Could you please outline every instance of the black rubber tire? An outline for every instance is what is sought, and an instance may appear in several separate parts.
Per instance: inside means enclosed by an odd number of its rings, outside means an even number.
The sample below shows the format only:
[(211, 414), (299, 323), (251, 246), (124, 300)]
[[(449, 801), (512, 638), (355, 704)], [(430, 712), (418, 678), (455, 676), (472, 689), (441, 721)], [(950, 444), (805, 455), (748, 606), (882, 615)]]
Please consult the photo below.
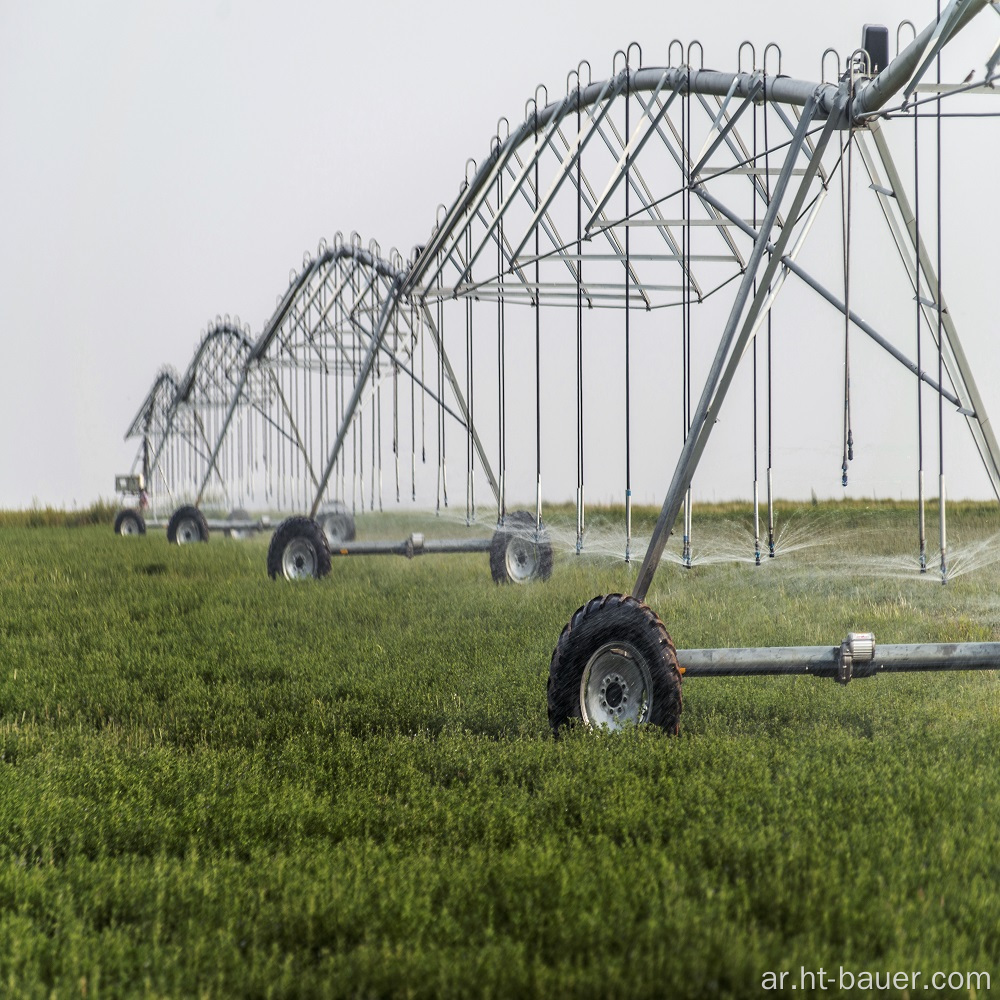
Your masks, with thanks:
[(348, 542), (354, 540), (356, 536), (356, 526), (354, 517), (340, 501), (321, 507), (315, 519), (327, 536), (328, 544), (332, 547), (341, 542)]
[[(543, 525), (536, 542), (535, 537), (536, 524), (534, 515), (526, 511), (516, 511), (505, 515), (504, 524), (496, 529), (492, 538), (490, 550), (490, 570), (493, 581), (498, 584), (515, 583), (524, 583), (535, 580), (545, 580), (550, 577), (553, 563), (553, 550), (550, 538)], [(508, 558), (508, 551), (513, 543), (522, 545), (527, 541), (534, 554), (534, 570), (525, 575), (512, 575)]]
[[(144, 535), (146, 532), (146, 526), (145, 521), (141, 513), (137, 510), (133, 508), (124, 508), (118, 512), (115, 519), (114, 526), (114, 530), (117, 535), (131, 535), (135, 534)], [(134, 526), (134, 530), (128, 530), (128, 525)]]
[[(167, 527), (167, 539), (170, 544), (183, 544), (190, 541), (209, 542), (209, 532), (207, 522), (203, 514), (197, 507), (190, 505), (184, 505), (177, 509), (171, 517)], [(199, 533), (199, 538), (185, 538), (178, 541), (178, 531), (181, 523), (188, 520), (195, 522)]]
[(315, 555), (315, 568), (312, 574), (313, 578), (320, 578), (329, 574), (331, 567), (331, 555), (325, 534), (318, 524), (309, 517), (290, 517), (279, 524), (270, 541), (267, 559), (267, 572), (271, 579), (287, 578), (283, 564), (285, 551), (290, 544), (301, 539), (311, 544)]
[(551, 659), (547, 691), (549, 724), (555, 735), (567, 724), (584, 721), (581, 706), (581, 685), (587, 665), (601, 647), (618, 642), (627, 642), (644, 660), (650, 675), (649, 705), (643, 723), (660, 727), (670, 734), (677, 734), (682, 707), (681, 678), (674, 645), (663, 623), (647, 605), (630, 596), (615, 594), (595, 598), (577, 610), (563, 630)]

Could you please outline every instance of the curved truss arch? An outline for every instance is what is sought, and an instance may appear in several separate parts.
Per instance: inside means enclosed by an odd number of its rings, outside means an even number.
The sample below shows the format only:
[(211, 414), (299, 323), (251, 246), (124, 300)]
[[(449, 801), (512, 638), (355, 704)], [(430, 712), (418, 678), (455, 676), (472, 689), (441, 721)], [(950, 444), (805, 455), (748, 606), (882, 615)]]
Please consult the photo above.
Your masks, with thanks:
[[(994, 487), (1000, 495), (1000, 454), (927, 254), (914, 235), (903, 184), (882, 139), (879, 115), (895, 93), (912, 93), (929, 58), (985, 6), (985, 0), (957, 0), (873, 79), (853, 62), (837, 83), (790, 79), (756, 64), (731, 74), (688, 65), (653, 67), (629, 65), (596, 82), (579, 70), (570, 74), (565, 95), (542, 106), (530, 101), (522, 124), (496, 136), (480, 165), (470, 161), (456, 199), (438, 212), (436, 226), (409, 262), (356, 236), (338, 237), (305, 259), (250, 349), (197, 490), (198, 502), (223, 496), (269, 509), (306, 509), (338, 495), (364, 507), (382, 503), (382, 393), (391, 385), (393, 423), (399, 378), (457, 420), (467, 439), (468, 490), (474, 495), (474, 463), (485, 473), (503, 516), (506, 464), (503, 337), (519, 337), (522, 376), (535, 356), (536, 404), (540, 409), (539, 371), (553, 328), (550, 306), (577, 313), (577, 344), (584, 324), (603, 331), (593, 314), (607, 308), (604, 323), (625, 322), (625, 372), (630, 332), (658, 344), (690, 337), (692, 304), (719, 303), (709, 334), (719, 341), (698, 400), (672, 371), (655, 389), (669, 399), (684, 394), (683, 441), (663, 517), (672, 523), (737, 368), (790, 276), (802, 282), (958, 409), (967, 420)], [(798, 257), (853, 144), (860, 151), (878, 209), (885, 213), (916, 296), (945, 320), (942, 342), (947, 380), (940, 385), (804, 267)], [(473, 404), (474, 345), (490, 343), (495, 329), (500, 388), (487, 388), (486, 399), (496, 415), (479, 418), (498, 437), (496, 478), (486, 457)], [(541, 505), (541, 434), (526, 416), (511, 438), (537, 437), (537, 510)], [(662, 550), (655, 538), (641, 572), (640, 595)], [(582, 404), (578, 402), (578, 503), (582, 508)], [(468, 372), (463, 390), (444, 344), (447, 325), (452, 351)], [(648, 429), (656, 451), (663, 451), (662, 419)], [(507, 306), (528, 305), (520, 320), (507, 321)], [(424, 348), (429, 349), (437, 383), (424, 372)], [(400, 440), (394, 425), (392, 451), (399, 476)], [(765, 126), (763, 145), (752, 135), (759, 115)], [(618, 460), (618, 448), (604, 443), (605, 453)], [(466, 341), (456, 349), (455, 329)]]
[[(315, 256), (307, 255), (300, 270), (291, 274), (288, 288), (250, 350), (240, 378), (228, 398), (228, 408), (198, 490), (197, 501), (213, 501), (213, 490), (220, 490), (234, 502), (280, 510), (316, 507), (325, 500), (351, 497), (352, 506), (382, 507), (382, 395), (391, 396), (393, 419), (392, 455), (395, 466), (396, 496), (399, 500), (402, 449), (398, 425), (401, 385), (409, 386), (410, 417), (416, 413), (415, 396), (426, 397), (462, 423), (463, 412), (443, 401), (443, 394), (429, 383), (424, 337), (424, 318), (419, 309), (399, 299), (407, 265), (395, 249), (385, 257), (373, 240), (366, 247), (356, 233), (346, 240), (338, 233), (331, 246), (322, 242)], [(411, 492), (415, 495), (415, 453), (411, 448)], [(225, 466), (227, 455), (236, 451), (237, 472)], [(332, 448), (337, 452), (323, 471)]]
[(159, 371), (124, 436), (125, 440), (139, 439), (140, 443), (130, 469), (131, 473), (141, 472), (145, 489), (151, 497), (169, 496), (173, 478), (173, 470), (164, 469), (156, 458), (171, 435), (175, 402), (181, 378), (172, 366), (162, 366)]
[(172, 407), (181, 379), (173, 366), (161, 366), (151, 386), (124, 436), (126, 441), (152, 432), (158, 426), (165, 426), (165, 421)]

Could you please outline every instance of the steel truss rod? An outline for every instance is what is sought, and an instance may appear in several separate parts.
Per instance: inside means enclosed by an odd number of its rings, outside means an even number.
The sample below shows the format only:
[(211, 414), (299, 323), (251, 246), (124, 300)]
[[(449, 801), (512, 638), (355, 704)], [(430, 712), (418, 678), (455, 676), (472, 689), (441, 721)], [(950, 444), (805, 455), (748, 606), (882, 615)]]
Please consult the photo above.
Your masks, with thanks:
[[(910, 80), (916, 72), (922, 56), (944, 22), (935, 19), (876, 77), (860, 88), (851, 105), (850, 112), (852, 121), (877, 111)], [(981, 11), (987, 6), (989, 0), (960, 0), (961, 10), (948, 27), (948, 40), (960, 31)]]
[[(739, 119), (747, 108), (752, 106), (763, 89), (764, 83), (762, 75), (758, 74), (760, 78), (753, 92), (745, 98), (732, 116), (727, 116), (726, 112), (733, 95), (735, 88), (736, 81), (734, 80), (732, 89), (720, 106), (718, 114), (714, 118), (711, 131), (719, 132), (714, 139), (706, 140), (706, 146), (700, 154), (697, 161), (690, 171), (690, 175), (693, 179), (698, 176), (716, 150), (735, 127)], [(727, 123), (721, 128), (719, 127), (724, 117)]]
[[(569, 245), (564, 243), (550, 214), (546, 213), (541, 218), (539, 226), (551, 243), (556, 254), (563, 247)], [(534, 209), (535, 200), (539, 195), (535, 188), (533, 177), (529, 176), (525, 184), (520, 187), (520, 194), (530, 208)], [(578, 275), (571, 262), (563, 260), (562, 262), (571, 276), (575, 287)], [(515, 149), (514, 158), (519, 165), (523, 165), (519, 154)], [(556, 134), (563, 139), (564, 146), (569, 147), (562, 135), (561, 129), (557, 128)], [(530, 285), (530, 281), (522, 281), (523, 284)], [(509, 204), (509, 197), (505, 203)]]
[[(663, 130), (664, 118), (656, 124), (656, 131), (675, 164), (683, 176), (691, 161), (689, 152), (671, 117), (665, 117), (665, 122), (673, 139), (673, 143)], [(651, 219), (624, 219), (617, 222), (604, 222), (592, 231), (597, 232), (620, 225), (655, 224), (663, 229), (671, 246), (676, 250), (678, 245), (669, 228), (670, 223), (658, 210), (658, 202), (650, 196), (644, 200), (640, 195), (640, 200), (646, 202), (636, 213), (643, 211), (650, 213)], [(739, 263), (741, 268), (745, 267), (745, 263), (735, 243), (727, 232), (721, 231), (722, 236)], [(685, 273), (699, 302), (706, 297), (692, 271), (688, 268)], [(692, 221), (681, 219), (676, 224), (684, 227)], [(695, 187), (691, 190), (697, 195), (699, 189)], [(681, 194), (686, 188), (682, 187), (676, 193)], [(732, 142), (728, 135), (726, 139), (727, 145)], [(780, 215), (775, 225), (781, 225)], [(702, 202), (711, 215), (711, 210)], [(712, 220), (698, 220), (706, 223)]]
[(303, 441), (295, 421), (293, 414), (278, 380), (273, 371), (269, 371), (278, 397), (289, 423), (293, 436), (293, 442), (302, 454), (307, 470), (314, 486), (318, 485), (317, 479), (310, 460), (307, 449)]
[[(770, 292), (761, 309), (749, 338), (744, 348), (744, 354), (749, 348), (751, 342), (770, 313), (790, 271), (808, 236), (824, 202), (829, 187), (824, 185), (800, 228), (793, 247), (782, 260), (784, 266), (772, 283)], [(751, 229), (753, 239), (757, 238), (756, 230)], [(768, 251), (772, 249), (768, 243)]]
[[(514, 184), (502, 206), (498, 206), (496, 220), (502, 219), (515, 196), (529, 179), (532, 169), (550, 145), (560, 121), (576, 105), (570, 100), (573, 95), (567, 94), (555, 107), (554, 112), (536, 134), (536, 143), (525, 163), (518, 160), (521, 168), (514, 178)], [(490, 176), (489, 182), (477, 189), (476, 195), (467, 202), (461, 212), (471, 220), (492, 188), (492, 164), (487, 172)], [(430, 284), (439, 276), (448, 262), (452, 261), (457, 248), (462, 241), (466, 226), (457, 228), (451, 245), (442, 256), (430, 279)], [(490, 233), (486, 237), (466, 266), (466, 270), (470, 269), (473, 260), (482, 252), (488, 242)], [(509, 156), (502, 161), (509, 166)], [(510, 151), (514, 152), (517, 146), (511, 146)]]
[[(253, 366), (258, 370), (267, 352), (277, 337), (281, 350), (288, 350), (288, 340), (280, 337), (281, 326), (289, 316), (299, 296), (311, 277), (322, 267), (346, 258), (352, 259), (354, 265), (339, 287), (342, 293), (360, 263), (368, 269), (368, 280), (363, 291), (356, 297), (351, 313), (352, 320), (361, 298), (369, 291), (379, 276), (393, 281), (392, 290), (397, 288), (402, 276), (372, 253), (353, 245), (332, 247), (310, 261), (290, 285), (264, 330), (255, 343), (231, 398), (230, 404), (208, 463), (208, 467), (195, 500), (195, 505), (200, 505), (213, 472), (218, 470), (217, 461)], [(384, 302), (389, 303), (395, 299), (391, 291)], [(314, 484), (317, 478), (310, 469)], [(293, 440), (287, 433), (282, 431), (289, 440)]]
[(251, 369), (252, 362), (248, 361), (244, 367), (239, 381), (233, 395), (217, 440), (209, 458), (206, 471), (195, 500), (195, 506), (200, 506), (213, 471), (217, 469), (216, 463), (233, 416), (239, 403)]
[[(401, 300), (399, 292), (404, 276), (401, 272), (396, 278), (384, 300), (380, 312), (377, 326), (372, 333), (365, 357), (357, 373), (354, 391), (345, 409), (338, 432), (308, 516), (315, 517), (334, 466), (342, 448), (348, 429), (364, 392), (365, 385), (373, 369), (376, 356), (382, 351), (393, 311), (400, 306)], [(475, 446), (495, 497), (498, 498), (498, 486), (476, 430), (471, 424), (467, 406), (459, 388), (453, 370), (426, 305), (421, 305), (425, 321), (439, 350), (465, 426), (471, 430)]]
[[(1000, 500), (1000, 449), (952, 317), (940, 292), (934, 266), (922, 240), (917, 239), (915, 215), (907, 197), (904, 183), (896, 167), (879, 122), (870, 122), (869, 130), (881, 163), (885, 171), (892, 197), (877, 191), (884, 211), (891, 214), (893, 203), (900, 214), (907, 239), (905, 247), (899, 240), (899, 229), (889, 224), (909, 277), (913, 277), (913, 254), (918, 262), (930, 300), (924, 299), (917, 287), (915, 291), (926, 311), (928, 306), (941, 314), (944, 366), (959, 398), (953, 400), (965, 417), (995, 493)], [(932, 337), (937, 345), (937, 322), (928, 322)], [(861, 146), (866, 163), (870, 162), (870, 154), (862, 142)]]
[[(471, 180), (462, 187), (448, 212), (408, 274), (402, 292), (407, 295), (423, 286), (432, 285), (461, 242), (462, 219), (474, 214), (498, 173), (508, 166), (516, 148), (534, 138), (534, 152), (517, 176), (522, 180), (552, 137), (551, 125), (558, 127), (569, 112), (607, 100), (609, 80), (590, 84), (534, 112), (484, 159)], [(628, 73), (630, 94), (677, 88), (680, 92), (728, 100), (749, 98), (760, 81), (760, 73), (727, 73), (703, 69), (651, 67), (634, 71), (626, 70), (611, 82), (617, 83)], [(909, 80), (939, 25), (935, 20), (876, 78), (860, 85), (850, 106), (852, 122), (876, 111)], [(847, 118), (847, 107), (837, 102), (838, 86), (818, 83), (778, 76), (766, 82), (767, 103), (776, 106), (802, 107), (815, 100), (817, 120), (836, 114)], [(988, 0), (958, 0), (960, 10), (947, 26), (951, 38), (985, 7)], [(729, 143), (732, 133), (727, 133), (724, 140)]]
[(290, 284), (274, 313), (255, 344), (251, 353), (253, 360), (263, 356), (271, 342), (297, 298), (299, 293), (319, 265), (319, 258), (310, 261), (309, 265), (300, 272)]
[[(402, 290), (404, 295), (425, 283), (432, 284), (440, 268), (435, 271), (437, 256), (448, 241), (452, 239), (459, 221), (484, 189), (492, 184), (497, 169), (508, 162), (515, 148), (525, 142), (538, 130), (544, 130), (554, 119), (561, 120), (568, 111), (596, 104), (606, 94), (607, 80), (591, 84), (569, 95), (569, 102), (565, 99), (553, 103), (533, 114), (485, 159), (468, 185), (461, 190), (445, 218), (408, 274)], [(684, 68), (650, 68), (631, 71), (630, 93), (650, 92), (662, 87), (673, 89), (680, 81), (680, 89), (688, 88), (690, 92), (725, 97), (732, 91), (735, 96), (746, 98), (752, 91), (757, 81), (757, 73), (729, 73), (703, 69), (695, 70)], [(768, 84), (768, 96), (773, 101), (803, 106), (814, 103), (819, 118), (834, 112), (838, 88), (832, 84), (819, 84), (779, 76)], [(842, 107), (835, 112), (843, 115)]]
[(448, 382), (451, 387), (461, 415), (461, 422), (472, 436), (475, 449), (494, 496), (494, 500), (499, 504), (499, 487), (475, 426), (472, 422), (470, 413), (439, 332), (426, 303), (421, 302), (420, 307), (426, 326), (430, 331), (433, 341), (442, 361)]
[(274, 313), (256, 342), (251, 353), (251, 358), (255, 360), (264, 356), (306, 284), (319, 268), (333, 262), (346, 258), (353, 258), (355, 262), (365, 266), (372, 276), (378, 275), (392, 282), (397, 278), (397, 270), (387, 262), (377, 257), (372, 253), (355, 246), (341, 246), (328, 249), (312, 260), (296, 277), (289, 287)]
[[(350, 268), (346, 269), (340, 282), (333, 290), (328, 302), (314, 323), (308, 326), (305, 321), (306, 314), (317, 296), (326, 286), (328, 278), (324, 276), (323, 280), (318, 284), (309, 301), (292, 319), (293, 323), (303, 333), (303, 339), (307, 341), (319, 361), (326, 367), (326, 359), (316, 342), (316, 332), (321, 330), (335, 304), (339, 302), (341, 296), (358, 266), (357, 260), (352, 258)], [(283, 346), (287, 349), (290, 337), (283, 341)]]
[[(610, 111), (614, 101), (624, 85), (624, 80), (618, 79), (609, 88), (610, 94), (598, 108), (596, 114), (592, 111), (589, 115), (583, 129), (578, 133), (575, 141), (570, 144), (561, 162), (556, 178), (545, 195), (539, 202), (521, 240), (513, 250), (511, 256), (517, 258), (528, 242), (535, 228), (546, 215), (563, 183), (570, 177), (575, 166), (587, 145), (600, 128), (601, 123)], [(475, 262), (487, 244), (489, 234), (487, 234), (467, 263), (466, 267), (458, 283), (467, 279)], [(511, 190), (507, 197), (506, 206), (515, 192)], [(500, 212), (494, 224), (499, 221)]]
[[(752, 251), (691, 425), (691, 429), (679, 459), (633, 590), (633, 597), (644, 600), (687, 490), (743, 353), (791, 235), (792, 226), (785, 227), (758, 283), (758, 290), (748, 310), (738, 337), (737, 329), (765, 253), (768, 239), (789, 184), (795, 164), (804, 145), (807, 131), (819, 109), (819, 89), (806, 105), (786, 157)], [(830, 114), (794, 197), (788, 219), (798, 218), (830, 137), (841, 118), (840, 114)], [(843, 92), (838, 103), (847, 102)]]
[[(467, 431), (469, 430), (468, 423), (460, 414), (456, 412), (405, 365), (391, 348), (386, 345), (384, 338), (379, 346), (379, 351), (393, 361), (401, 371), (408, 375), (433, 401), (439, 405)], [(370, 340), (374, 338), (374, 333), (365, 327), (358, 320), (351, 320), (353, 327), (366, 335)], [(447, 368), (451, 370), (450, 361), (446, 358)], [(404, 353), (404, 357), (411, 356)]]
[[(643, 104), (643, 115), (618, 158), (607, 185), (591, 211), (590, 217), (583, 227), (584, 231), (589, 230), (608, 203), (626, 174), (626, 164), (631, 165), (649, 140), (657, 131), (660, 121), (666, 115), (681, 89), (681, 79), (676, 79), (669, 95), (664, 102), (659, 103), (659, 96), (668, 78), (668, 74), (665, 70), (660, 81), (648, 103)], [(654, 104), (659, 104), (656, 113), (650, 117), (650, 111)], [(649, 121), (648, 127), (643, 131), (643, 121)]]
[(443, 400), (439, 398), (437, 394), (403, 362), (383, 343), (380, 349), (382, 353), (389, 357), (397, 366), (399, 370), (409, 377), (415, 385), (419, 387), (432, 401), (442, 407), (446, 413), (458, 422), (461, 427), (468, 430), (460, 415)]
[[(150, 467), (160, 467), (159, 458), (173, 431), (175, 420), (181, 404), (188, 399), (195, 387), (199, 372), (206, 354), (215, 347), (221, 337), (235, 338), (237, 342), (237, 350), (242, 345), (248, 352), (252, 345), (241, 329), (225, 322), (209, 330), (200, 343), (182, 379), (174, 381), (175, 391), (170, 401), (164, 429), (150, 463)], [(211, 452), (211, 444), (205, 439), (206, 446)], [(153, 391), (161, 381), (159, 377)], [(241, 368), (247, 363), (244, 358)]]
[(189, 428), (180, 432), (178, 436), (189, 449), (189, 453), (199, 458), (206, 459), (209, 453), (200, 447), (196, 431), (200, 431), (201, 440), (205, 442), (206, 448), (210, 449), (201, 420), (195, 413), (194, 416), (194, 429)]
[[(635, 170), (634, 164), (639, 154), (654, 134), (661, 134), (660, 123), (680, 92), (680, 80), (675, 80), (671, 91), (665, 102), (660, 102), (660, 94), (668, 78), (665, 71), (659, 85), (655, 88), (649, 101), (644, 103), (640, 97), (636, 97), (642, 108), (642, 115), (627, 143), (621, 143), (622, 148), (607, 187), (599, 199), (595, 198), (595, 207), (587, 206), (591, 213), (590, 221), (581, 228), (588, 231), (595, 217), (599, 216), (623, 178)], [(679, 252), (679, 248), (655, 207), (650, 197), (651, 204), (644, 204), (643, 210), (648, 211), (651, 217), (648, 221), (657, 225), (673, 252)], [(602, 138), (614, 156), (615, 150), (601, 129)], [(630, 175), (629, 186), (635, 190), (635, 181)], [(658, 105), (655, 115), (650, 115), (654, 104)], [(631, 98), (631, 86), (626, 89)], [(644, 123), (648, 121), (648, 127), (644, 129)], [(588, 180), (588, 192), (591, 187)]]
[(364, 393), (365, 385), (372, 371), (381, 343), (388, 331), (390, 317), (397, 305), (397, 296), (403, 280), (403, 274), (399, 273), (394, 279), (388, 294), (382, 303), (377, 324), (363, 360), (357, 373), (353, 392), (344, 410), (337, 436), (318, 484), (315, 497), (309, 512), (310, 517), (315, 518), (331, 475), (355, 413)]
[[(852, 309), (848, 314), (851, 322), (900, 363), (938, 393), (958, 407), (962, 406), (958, 397), (951, 393), (918, 366), (856, 313)], [(781, 267), (796, 275), (841, 313), (845, 312), (845, 304), (797, 263), (791, 255), (785, 255), (781, 260)], [(757, 239), (757, 231), (740, 219), (722, 203), (706, 192), (705, 197), (721, 212), (730, 218), (734, 225), (752, 238)], [(773, 244), (767, 243), (767, 252), (772, 255), (777, 251)]]

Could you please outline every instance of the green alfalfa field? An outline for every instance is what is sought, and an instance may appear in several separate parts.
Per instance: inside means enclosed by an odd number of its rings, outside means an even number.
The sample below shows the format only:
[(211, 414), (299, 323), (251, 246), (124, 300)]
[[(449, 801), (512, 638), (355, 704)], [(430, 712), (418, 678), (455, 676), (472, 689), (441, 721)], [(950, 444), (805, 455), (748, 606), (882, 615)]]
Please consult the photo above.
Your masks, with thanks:
[[(482, 555), (338, 559), (328, 578), (294, 585), (265, 577), (266, 537), (169, 548), (162, 531), (135, 538), (114, 537), (105, 511), (92, 518), (36, 512), (0, 515), (0, 995), (15, 997), (173, 997), (760, 996), (767, 972), (808, 969), (896, 972), (986, 972), (1000, 989), (1000, 679), (995, 673), (882, 676), (841, 686), (811, 677), (687, 681), (679, 737), (638, 729), (615, 734), (576, 731), (554, 741), (547, 726), (545, 685), (552, 648), (571, 612), (595, 594), (628, 591), (636, 569), (611, 556), (621, 542), (620, 513), (603, 511), (591, 521), (594, 555), (571, 555), (572, 511), (549, 516), (559, 547), (552, 579), (543, 585), (497, 587)], [(648, 598), (680, 647), (838, 643), (849, 630), (872, 630), (878, 642), (1000, 640), (1000, 515), (995, 505), (955, 505), (948, 513), (954, 577), (943, 587), (935, 573), (936, 511), (929, 512), (932, 573), (916, 574), (916, 518), (912, 505), (860, 503), (779, 508), (779, 558), (751, 565), (746, 507), (704, 508), (695, 513), (695, 568), (663, 562)], [(358, 533), (406, 534), (413, 519), (366, 515)], [(428, 520), (426, 530), (451, 535), (465, 526)]]

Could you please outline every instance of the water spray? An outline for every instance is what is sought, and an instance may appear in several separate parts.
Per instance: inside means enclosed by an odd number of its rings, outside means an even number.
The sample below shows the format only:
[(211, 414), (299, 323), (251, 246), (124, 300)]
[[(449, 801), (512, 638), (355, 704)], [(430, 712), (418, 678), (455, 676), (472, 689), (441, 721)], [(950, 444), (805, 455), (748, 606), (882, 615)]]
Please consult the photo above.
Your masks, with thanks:
[(754, 537), (755, 565), (759, 566), (761, 562), (760, 533), (759, 503), (758, 484), (756, 478), (753, 483), (754, 505)]
[(691, 498), (691, 491), (689, 487), (686, 493), (684, 504), (684, 519), (683, 540), (682, 563), (685, 569), (690, 569), (692, 565), (691, 538), (692, 521)]
[(626, 489), (625, 504), (626, 534), (625, 561), (628, 565), (631, 561), (632, 523), (632, 508), (631, 499), (632, 495), (630, 489)]
[(773, 495), (773, 485), (772, 470), (770, 466), (767, 471), (767, 492), (768, 514), (768, 554), (769, 558), (775, 558), (775, 525)]
[(920, 573), (924, 574), (927, 570), (926, 528), (924, 474), (923, 469), (920, 469), (918, 475), (918, 511), (919, 533), (919, 559)]
[(940, 512), (940, 569), (942, 586), (947, 584), (947, 555), (946, 532), (946, 505), (945, 478), (942, 473), (939, 478)]

